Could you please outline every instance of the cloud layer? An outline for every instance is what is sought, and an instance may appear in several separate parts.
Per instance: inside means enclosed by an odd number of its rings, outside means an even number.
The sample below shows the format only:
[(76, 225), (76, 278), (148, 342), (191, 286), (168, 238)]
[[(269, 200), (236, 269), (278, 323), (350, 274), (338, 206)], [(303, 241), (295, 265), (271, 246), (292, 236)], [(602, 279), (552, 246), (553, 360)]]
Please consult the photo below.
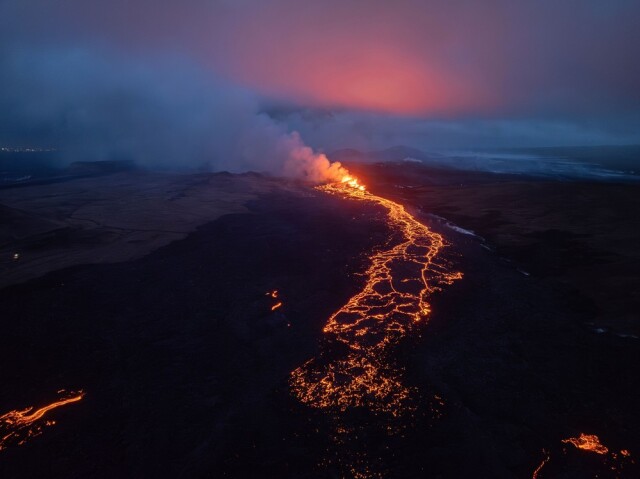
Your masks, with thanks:
[(109, 2), (89, 2), (82, 0), (4, 0), (0, 5), (0, 144), (35, 143), (64, 147), (70, 158), (132, 157), (156, 164), (212, 165), (223, 169), (274, 168), (282, 139), (297, 129), (312, 146), (326, 150), (346, 146), (373, 148), (405, 143), (420, 147), (609, 143), (639, 141), (640, 109), (640, 31), (634, 23), (640, 15), (640, 3), (626, 0), (603, 2), (592, 0), (516, 2), (508, 1), (328, 0), (320, 2), (237, 0), (193, 0), (187, 3), (165, 0), (113, 0)]
[(628, 0), (602, 1), (586, 0), (514, 2), (506, 0), (472, 1), (363, 0), (310, 2), (291, 0), (190, 1), (114, 0), (109, 2), (18, 0), (4, 0), (6, 35), (51, 41), (114, 46), (122, 50), (148, 53), (169, 52), (189, 55), (216, 72), (263, 94), (313, 106), (370, 109), (401, 113), (455, 115), (475, 113), (590, 112), (639, 107), (640, 64), (636, 60), (640, 43), (640, 31), (635, 23), (640, 14), (640, 3)]

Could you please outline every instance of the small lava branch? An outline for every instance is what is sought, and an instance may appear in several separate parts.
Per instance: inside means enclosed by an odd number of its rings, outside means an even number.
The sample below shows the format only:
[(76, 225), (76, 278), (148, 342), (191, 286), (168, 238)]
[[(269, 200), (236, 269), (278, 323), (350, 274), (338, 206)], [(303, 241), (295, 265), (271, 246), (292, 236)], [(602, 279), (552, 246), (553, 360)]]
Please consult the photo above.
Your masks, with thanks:
[(532, 475), (532, 479), (539, 479), (539, 476), (544, 466), (549, 462), (550, 458), (549, 452), (548, 454), (547, 451), (543, 450), (543, 454), (545, 455), (544, 459), (542, 461), (534, 471)]
[(283, 302), (281, 301), (280, 300), (279, 292), (278, 290), (274, 290), (266, 293), (266, 297), (267, 296), (277, 301), (270, 307), (271, 311), (275, 311), (283, 306)]
[(13, 410), (8, 412), (0, 417), (0, 451), (14, 445), (23, 445), (30, 439), (41, 434), (44, 426), (52, 426), (56, 421), (44, 419), (46, 414), (55, 409), (73, 403), (80, 401), (85, 395), (84, 391), (74, 392), (67, 392), (64, 390), (57, 391), (61, 396), (59, 400), (35, 410), (32, 406), (21, 410)]

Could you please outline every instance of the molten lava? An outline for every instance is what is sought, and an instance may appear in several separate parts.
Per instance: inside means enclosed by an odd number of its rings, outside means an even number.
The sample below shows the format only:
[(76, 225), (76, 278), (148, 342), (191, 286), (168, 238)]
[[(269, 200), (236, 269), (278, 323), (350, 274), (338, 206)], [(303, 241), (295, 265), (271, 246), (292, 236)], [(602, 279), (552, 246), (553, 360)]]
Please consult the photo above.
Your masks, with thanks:
[(278, 300), (270, 307), (271, 311), (274, 311), (278, 309), (283, 305), (282, 301), (279, 301), (279, 292), (278, 290), (274, 290), (266, 293), (266, 296), (268, 296), (273, 299)]
[(570, 438), (562, 440), (563, 443), (569, 443), (573, 445), (577, 448), (583, 450), (603, 455), (608, 453), (609, 449), (605, 446), (601, 444), (597, 435), (590, 435), (582, 433), (578, 438)]
[(363, 289), (330, 317), (324, 329), (329, 341), (342, 343), (347, 347), (341, 357), (320, 357), (311, 359), (292, 372), (290, 382), (293, 394), (303, 403), (316, 408), (333, 408), (344, 412), (347, 408), (363, 406), (372, 411), (389, 413), (395, 416), (407, 409), (410, 390), (400, 381), (400, 373), (389, 361), (389, 349), (430, 314), (429, 296), (435, 291), (461, 277), (461, 273), (448, 271), (446, 263), (436, 261), (439, 252), (445, 244), (443, 238), (415, 219), (402, 205), (370, 193), (354, 177), (346, 175), (340, 182), (317, 187), (321, 191), (354, 200), (371, 202), (387, 209), (386, 223), (397, 238), (397, 244), (373, 253), (370, 257), (371, 264), (366, 272), (366, 282)]
[[(339, 468), (340, 474), (357, 478), (383, 478), (387, 472), (379, 457), (370, 455), (370, 447), (364, 439), (372, 434), (398, 435), (402, 427), (398, 419), (417, 410), (417, 391), (403, 384), (401, 371), (392, 358), (391, 349), (430, 314), (429, 297), (435, 291), (461, 277), (461, 272), (452, 272), (439, 253), (445, 245), (443, 238), (415, 219), (402, 205), (371, 193), (352, 176), (345, 174), (341, 181), (317, 187), (321, 191), (347, 199), (372, 203), (386, 209), (385, 221), (391, 233), (388, 244), (371, 254), (364, 287), (343, 306), (330, 316), (324, 328), (325, 344), (320, 355), (309, 360), (290, 374), (290, 385), (293, 395), (303, 404), (326, 411), (328, 420), (333, 424), (332, 445), (327, 451), (327, 458), (319, 464), (324, 467)], [(353, 417), (344, 413), (354, 407), (374, 416), (363, 422), (352, 422)], [(429, 408), (438, 415), (438, 407), (444, 404), (438, 395)]]
[[(623, 472), (634, 466), (635, 462), (630, 453), (627, 449), (623, 449), (618, 453), (610, 451), (610, 449), (601, 443), (598, 435), (581, 433), (578, 437), (571, 437), (560, 441), (563, 443), (572, 445), (577, 449), (602, 456), (600, 461), (602, 469), (611, 473), (611, 477), (620, 478)], [(543, 450), (545, 457), (538, 467), (533, 472), (532, 479), (538, 479), (543, 468), (551, 459), (551, 454)], [(563, 448), (562, 454), (557, 456), (555, 460), (567, 455), (570, 452), (565, 448)], [(593, 477), (602, 477), (597, 474)]]
[(52, 426), (56, 421), (43, 421), (45, 414), (52, 410), (81, 400), (84, 396), (84, 392), (73, 393), (65, 394), (64, 389), (58, 392), (63, 395), (59, 400), (36, 410), (32, 412), (33, 407), (29, 407), (21, 410), (12, 410), (0, 417), (0, 451), (12, 445), (21, 445), (25, 444), (27, 440), (41, 434), (43, 426)]
[(551, 457), (550, 456), (547, 452), (543, 450), (543, 452), (545, 455), (544, 459), (542, 461), (534, 471), (532, 477), (532, 479), (538, 479), (540, 473), (542, 469), (549, 461)]

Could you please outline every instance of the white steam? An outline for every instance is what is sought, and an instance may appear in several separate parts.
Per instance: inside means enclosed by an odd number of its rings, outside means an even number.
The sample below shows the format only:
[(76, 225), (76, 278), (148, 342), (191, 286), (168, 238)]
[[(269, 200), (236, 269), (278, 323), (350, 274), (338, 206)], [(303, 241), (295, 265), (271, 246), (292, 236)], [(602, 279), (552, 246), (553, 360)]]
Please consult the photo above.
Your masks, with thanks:
[(324, 154), (314, 152), (309, 146), (305, 145), (300, 136), (296, 131), (282, 137), (279, 142), (286, 159), (284, 165), (283, 173), (287, 176), (295, 177), (317, 183), (339, 181), (348, 174), (348, 171), (342, 166), (340, 162), (331, 162)]
[(286, 126), (261, 113), (258, 100), (250, 93), (217, 80), (209, 73), (183, 61), (167, 60), (153, 64), (144, 64), (117, 58), (94, 55), (87, 51), (71, 49), (21, 49), (9, 54), (0, 51), (0, 138), (0, 146), (28, 146), (54, 148), (60, 152), (60, 167), (75, 161), (117, 160), (127, 159), (151, 169), (229, 171), (233, 172), (254, 171), (297, 177), (314, 182), (339, 180), (347, 172), (337, 163), (331, 164), (325, 155), (316, 153), (304, 144), (298, 132), (288, 133)]

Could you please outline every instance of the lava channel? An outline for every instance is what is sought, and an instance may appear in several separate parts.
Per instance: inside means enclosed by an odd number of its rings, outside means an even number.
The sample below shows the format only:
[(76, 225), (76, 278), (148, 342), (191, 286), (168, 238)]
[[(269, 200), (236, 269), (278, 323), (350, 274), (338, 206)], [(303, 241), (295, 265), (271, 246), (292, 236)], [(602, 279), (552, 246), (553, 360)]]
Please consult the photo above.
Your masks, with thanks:
[(389, 359), (389, 350), (430, 314), (429, 297), (443, 286), (463, 277), (460, 272), (452, 272), (446, 262), (438, 258), (438, 254), (445, 245), (442, 236), (432, 231), (413, 216), (400, 204), (369, 192), (352, 177), (345, 177), (342, 182), (317, 187), (320, 191), (355, 200), (377, 204), (387, 209), (386, 222), (391, 231), (398, 234), (399, 240), (389, 247), (371, 254), (364, 288), (329, 318), (324, 328), (325, 340), (344, 344), (343, 353), (333, 354), (328, 358), (322, 356), (311, 359), (291, 373), (290, 384), (294, 396), (304, 404), (317, 408), (329, 408), (341, 411), (354, 407), (364, 407), (375, 413), (383, 412), (396, 416), (409, 407), (410, 389), (402, 384), (400, 371), (392, 365)]

